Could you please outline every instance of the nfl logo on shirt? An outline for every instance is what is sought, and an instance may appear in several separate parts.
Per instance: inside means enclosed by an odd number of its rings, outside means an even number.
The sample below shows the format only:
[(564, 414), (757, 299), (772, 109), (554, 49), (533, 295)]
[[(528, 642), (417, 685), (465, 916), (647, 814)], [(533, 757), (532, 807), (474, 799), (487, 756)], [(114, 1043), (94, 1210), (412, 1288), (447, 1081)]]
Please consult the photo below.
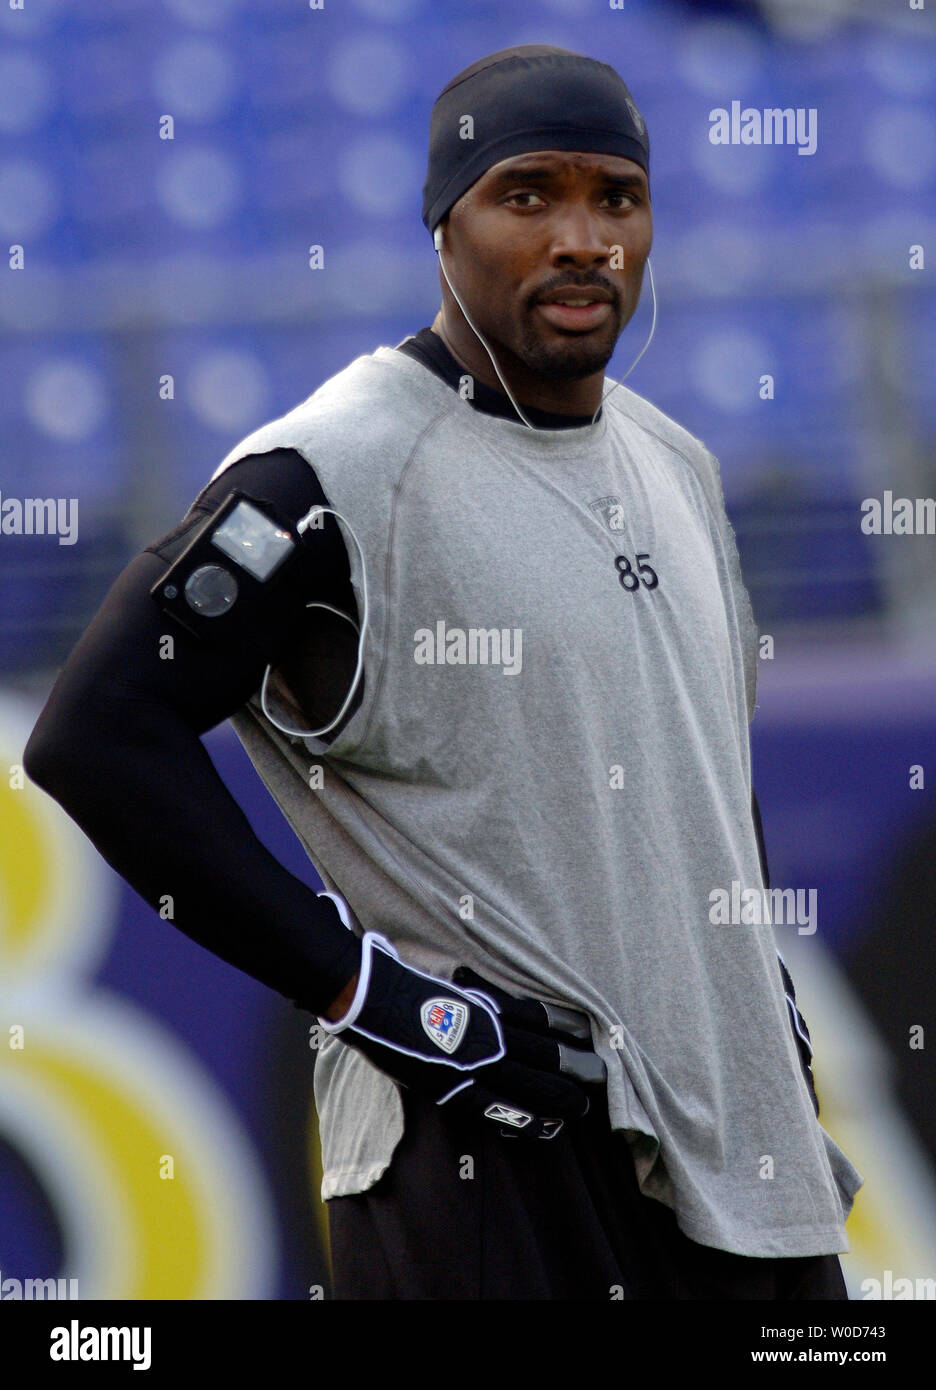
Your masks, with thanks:
[(469, 1017), (469, 1008), (459, 1001), (442, 998), (434, 998), (425, 1002), (421, 1009), (421, 1020), (424, 1030), (428, 1036), (440, 1049), (449, 1054), (455, 1051), (465, 1032)]

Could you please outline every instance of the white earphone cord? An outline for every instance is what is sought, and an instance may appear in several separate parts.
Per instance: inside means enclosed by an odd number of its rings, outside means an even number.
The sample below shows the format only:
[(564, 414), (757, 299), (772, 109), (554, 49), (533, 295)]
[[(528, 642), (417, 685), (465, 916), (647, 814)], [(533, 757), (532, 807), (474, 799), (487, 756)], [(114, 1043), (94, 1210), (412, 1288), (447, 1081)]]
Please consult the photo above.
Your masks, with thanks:
[[(272, 724), (282, 732), (296, 737), (317, 737), (330, 731), (343, 717), (357, 688), (362, 673), (364, 642), (368, 624), (369, 610), (364, 552), (349, 522), (334, 508), (316, 504), (297, 522), (297, 530), (301, 535), (311, 526), (316, 515), (327, 512), (332, 514), (347, 527), (357, 549), (361, 567), (361, 586), (363, 594), (363, 605), (355, 671), (350, 687), (339, 711), (328, 724), (318, 729), (300, 729), (283, 724), (271, 713), (266, 702), (267, 687), (272, 668), (270, 664), (266, 665), (260, 691), (260, 703), (262, 711)], [(346, 619), (357, 629), (357, 625), (351, 617), (329, 604), (317, 601), (306, 604), (306, 608), (317, 607), (324, 608)]]
[[(526, 426), (532, 429), (540, 428), (533, 425), (521, 409), (502, 374), (493, 353), (486, 341), (473, 322), (449, 279), (442, 257), (440, 229), (436, 228), (434, 243), (444, 278), (463, 315), (471, 328), (488, 353), (497, 375), (514, 408)], [(648, 256), (646, 263), (649, 274), (652, 299), (652, 320), (649, 334), (643, 347), (625, 373), (603, 397), (592, 417), (591, 424), (594, 425), (599, 410), (615, 388), (623, 382), (637, 364), (649, 346), (654, 334), (657, 316), (657, 303), (651, 262)]]

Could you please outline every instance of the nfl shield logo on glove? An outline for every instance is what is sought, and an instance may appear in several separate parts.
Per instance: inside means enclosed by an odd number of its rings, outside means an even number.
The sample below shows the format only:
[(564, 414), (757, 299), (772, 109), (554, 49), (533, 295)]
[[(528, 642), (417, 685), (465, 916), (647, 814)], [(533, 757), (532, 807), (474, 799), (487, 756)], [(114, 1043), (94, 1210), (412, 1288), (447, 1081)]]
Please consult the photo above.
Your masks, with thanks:
[(421, 1021), (425, 1032), (434, 1043), (447, 1054), (454, 1052), (465, 1033), (469, 1018), (468, 1006), (457, 1000), (442, 998), (436, 998), (426, 1001), (421, 1008)]

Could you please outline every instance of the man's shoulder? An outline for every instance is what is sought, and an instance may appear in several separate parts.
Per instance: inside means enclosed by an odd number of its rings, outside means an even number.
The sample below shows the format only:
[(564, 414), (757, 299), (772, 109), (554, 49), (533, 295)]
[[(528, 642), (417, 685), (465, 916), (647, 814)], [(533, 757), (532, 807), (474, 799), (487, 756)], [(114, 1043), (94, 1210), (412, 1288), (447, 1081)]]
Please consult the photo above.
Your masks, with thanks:
[(709, 467), (717, 464), (715, 458), (704, 442), (646, 398), (641, 396), (623, 384), (619, 384), (605, 396), (606, 407), (631, 421), (686, 457), (691, 462)]
[(695, 472), (716, 512), (724, 511), (724, 502), (719, 464), (717, 458), (704, 442), (654, 404), (624, 385), (620, 384), (605, 397), (606, 407), (626, 422), (629, 428), (636, 428), (653, 436), (687, 463)]
[(238, 442), (221, 461), (213, 477), (247, 454), (268, 452), (276, 448), (292, 448), (312, 462), (325, 451), (333, 457), (345, 447), (358, 455), (365, 447), (384, 456), (405, 455), (433, 413), (444, 413), (451, 390), (405, 355), (383, 346), (360, 356), (322, 383), (314, 392), (284, 414), (261, 425)]

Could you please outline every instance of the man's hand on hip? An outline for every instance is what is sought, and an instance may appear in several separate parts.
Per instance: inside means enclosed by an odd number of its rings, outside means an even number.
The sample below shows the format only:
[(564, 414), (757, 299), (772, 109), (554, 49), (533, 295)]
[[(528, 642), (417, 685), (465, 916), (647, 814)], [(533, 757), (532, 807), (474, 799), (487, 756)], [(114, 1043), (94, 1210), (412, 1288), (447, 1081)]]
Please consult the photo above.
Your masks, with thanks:
[[(363, 936), (361, 962), (353, 997), (336, 1022), (320, 1017), (323, 1028), (364, 1053), (375, 1065), (396, 1080), (451, 1110), (498, 1124), (502, 1135), (551, 1139), (566, 1122), (581, 1119), (589, 1109), (588, 1088), (605, 1084), (606, 1065), (591, 1049), (589, 1021), (584, 1014), (532, 998), (514, 998), (464, 967), (456, 971), (451, 982), (406, 965), (387, 938), (371, 931)], [(330, 1012), (344, 1009), (353, 980)]]

